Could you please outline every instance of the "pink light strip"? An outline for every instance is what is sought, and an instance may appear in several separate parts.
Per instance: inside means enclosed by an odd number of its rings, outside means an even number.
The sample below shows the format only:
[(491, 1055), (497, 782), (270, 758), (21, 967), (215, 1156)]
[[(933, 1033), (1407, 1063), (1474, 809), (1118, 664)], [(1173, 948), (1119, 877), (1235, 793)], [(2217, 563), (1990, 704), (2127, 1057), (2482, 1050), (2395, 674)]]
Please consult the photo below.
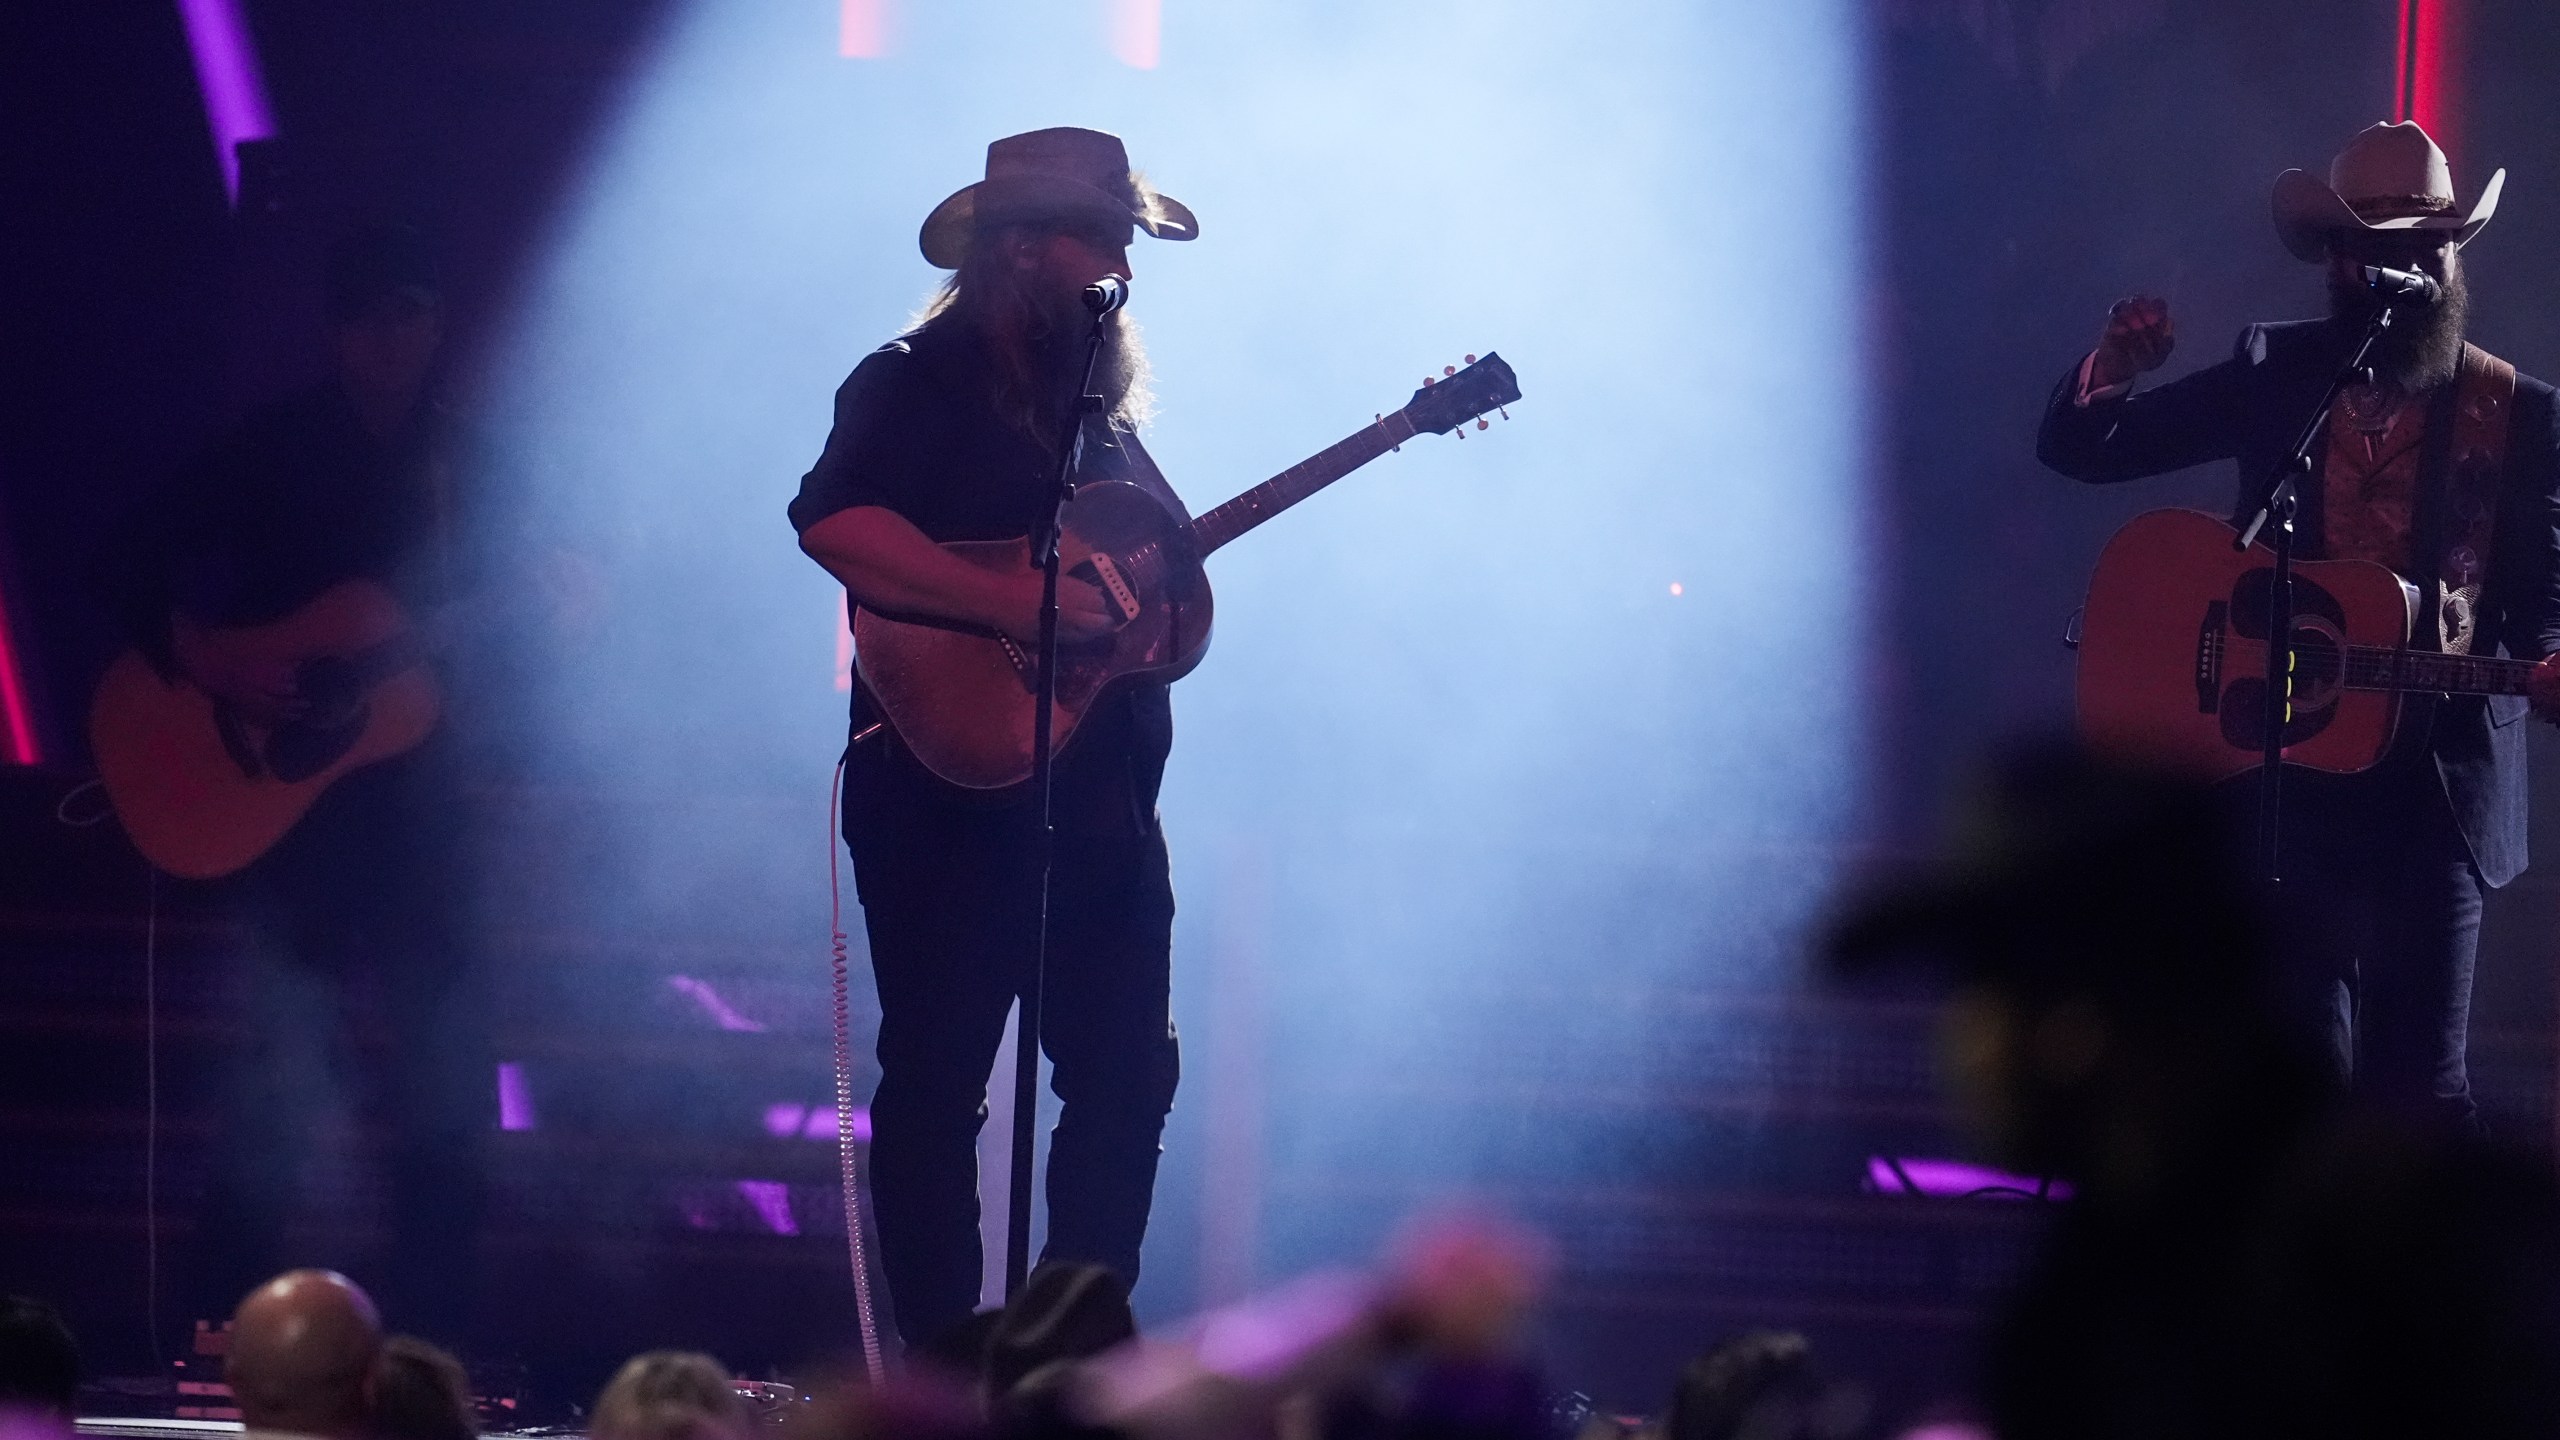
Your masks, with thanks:
[(229, 197), (236, 205), (239, 188), (237, 145), (243, 141), (273, 137), (275, 127), (259, 70), (255, 48), (237, 0), (177, 0), (189, 44), (217, 157)]
[(1157, 68), (1161, 57), (1162, 0), (1108, 0), (1110, 47), (1116, 59), (1132, 68), (1151, 70)]
[(0, 737), (7, 741), (7, 759), (17, 765), (35, 765), (41, 763), (42, 757), (33, 726), (32, 708), (27, 695), (4, 603), (0, 603)]
[(838, 52), (843, 58), (878, 59), (889, 53), (889, 0), (840, 0)]

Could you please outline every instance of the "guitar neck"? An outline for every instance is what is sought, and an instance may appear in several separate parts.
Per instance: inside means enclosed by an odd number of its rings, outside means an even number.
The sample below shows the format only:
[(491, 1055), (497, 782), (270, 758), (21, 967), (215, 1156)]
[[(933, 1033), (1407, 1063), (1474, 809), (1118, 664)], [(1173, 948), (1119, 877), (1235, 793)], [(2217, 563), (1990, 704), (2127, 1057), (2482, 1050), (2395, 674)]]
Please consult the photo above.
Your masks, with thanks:
[(1401, 411), (1381, 419), (1195, 518), (1191, 528), (1199, 555), (1203, 557), (1416, 435), (1414, 423)]
[(2526, 695), (2528, 677), (2535, 667), (2534, 662), (2506, 657), (2464, 655), (2359, 646), (2350, 649), (2344, 682), (2348, 688), (2366, 690), (2420, 691), (2467, 695)]

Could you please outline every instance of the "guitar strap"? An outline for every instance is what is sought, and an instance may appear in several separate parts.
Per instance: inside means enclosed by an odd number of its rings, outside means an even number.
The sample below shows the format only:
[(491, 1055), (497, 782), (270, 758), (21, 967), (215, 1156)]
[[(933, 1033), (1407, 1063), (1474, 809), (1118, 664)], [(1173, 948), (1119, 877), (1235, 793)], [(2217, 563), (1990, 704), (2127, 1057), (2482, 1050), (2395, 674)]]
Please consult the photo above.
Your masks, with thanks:
[(2436, 555), (2436, 577), (2423, 588), (2421, 637), (2432, 635), (2443, 654), (2469, 654), (2478, 642), (2479, 611), (2505, 468), (2517, 373), (2511, 364), (2466, 343), (2453, 389), (2450, 424), (2433, 427), (2429, 470), (2440, 477), (2420, 520), (2420, 555)]

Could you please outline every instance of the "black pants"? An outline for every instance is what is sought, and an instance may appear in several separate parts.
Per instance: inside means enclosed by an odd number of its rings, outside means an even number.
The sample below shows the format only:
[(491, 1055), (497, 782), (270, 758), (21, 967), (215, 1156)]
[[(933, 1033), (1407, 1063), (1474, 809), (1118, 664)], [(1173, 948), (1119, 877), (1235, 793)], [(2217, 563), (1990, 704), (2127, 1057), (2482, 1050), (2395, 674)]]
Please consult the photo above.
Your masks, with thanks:
[[(455, 785), (434, 754), (402, 758), (351, 775), (326, 795), (302, 824), (240, 878), (238, 904), (249, 938), (239, 968), (246, 1044), (228, 1078), (222, 1127), (201, 1211), (193, 1301), (198, 1317), (224, 1317), (245, 1291), (281, 1270), (315, 1263), (350, 1269), (400, 1328), (450, 1344), (468, 1344), (485, 1191), (484, 1160), (495, 1095), (489, 1013), (470, 941)], [(376, 1264), (296, 1238), (289, 1224), (302, 1204), (305, 1173), (325, 1115), (338, 1101), (377, 1121), (385, 1141), (379, 1160), (391, 1246)], [(322, 1224), (342, 1228), (345, 1217), (318, 1216)]]
[[(2279, 911), (2279, 1001), (2359, 1100), (2406, 1112), (2435, 1115), (2466, 1126), (2476, 1123), (2466, 1063), (2468, 1018), (2485, 884), (2458, 829), (2432, 757), (2422, 750), (2397, 755), (2366, 776), (2288, 776)], [(2231, 787), (2254, 803), (2254, 776)]]
[[(902, 1336), (912, 1345), (930, 1340), (972, 1313), (982, 1278), (976, 1152), (990, 1068), (1032, 952), (1038, 899), (1037, 841), (1029, 805), (985, 809), (939, 795), (902, 754), (869, 744), (856, 748), (846, 771), (845, 819), (882, 1015), (877, 1050), (882, 1076), (872, 1102), (871, 1182), (885, 1268)], [(1048, 1231), (1042, 1257), (1101, 1263), (1135, 1282), (1166, 1120), (1179, 1076), (1178, 1048), (1170, 1017), (1171, 888), (1164, 840), (1150, 823), (1143, 833), (1060, 832), (1051, 895), (1051, 933), (1040, 1037), (1061, 1107), (1046, 1176)]]

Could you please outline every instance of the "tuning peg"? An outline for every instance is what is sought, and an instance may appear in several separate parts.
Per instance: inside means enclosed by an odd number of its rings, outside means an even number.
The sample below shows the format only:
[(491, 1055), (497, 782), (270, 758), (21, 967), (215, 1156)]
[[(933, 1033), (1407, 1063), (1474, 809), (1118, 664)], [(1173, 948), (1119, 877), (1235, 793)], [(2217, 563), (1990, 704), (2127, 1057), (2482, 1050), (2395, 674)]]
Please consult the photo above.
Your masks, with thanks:
[(1456, 366), (1445, 366), (1443, 372), (1443, 377), (1453, 377), (1457, 372)]
[(1490, 422), (1479, 416), (1475, 423), (1476, 429), (1482, 431), (1489, 429)]
[(1426, 375), (1422, 381), (1423, 387), (1427, 388), (1436, 384), (1438, 377)]
[(1498, 406), (1497, 411), (1506, 422), (1508, 419), (1507, 408)]
[(1463, 363), (1473, 366), (1477, 361), (1477, 356), (1469, 352), (1463, 358)]
[(1451, 433), (1462, 441), (1466, 433), (1465, 422), (1462, 420), (1452, 427)]

